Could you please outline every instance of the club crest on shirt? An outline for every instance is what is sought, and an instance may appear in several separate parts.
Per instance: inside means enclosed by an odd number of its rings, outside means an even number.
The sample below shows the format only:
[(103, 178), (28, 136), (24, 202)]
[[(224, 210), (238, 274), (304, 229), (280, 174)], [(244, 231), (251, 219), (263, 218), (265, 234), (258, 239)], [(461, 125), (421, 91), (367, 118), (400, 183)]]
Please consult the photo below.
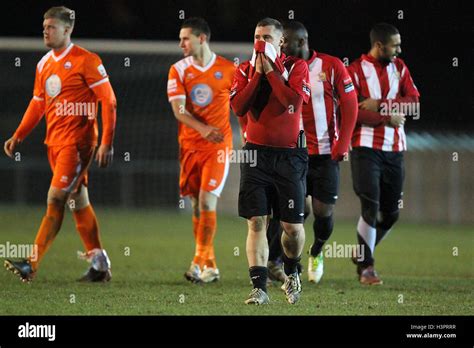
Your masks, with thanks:
[(59, 76), (55, 74), (52, 74), (46, 81), (45, 85), (45, 89), (48, 95), (52, 98), (53, 98), (60, 94), (62, 85), (61, 80)]
[(324, 72), (320, 72), (318, 75), (318, 81), (321, 82), (325, 82), (327, 80), (326, 75), (326, 73)]
[(212, 89), (206, 84), (198, 84), (194, 86), (193, 87), (190, 94), (191, 94), (191, 99), (193, 103), (201, 107), (205, 107), (206, 106), (212, 102), (213, 96)]
[(219, 80), (222, 79), (223, 75), (222, 72), (218, 71), (217, 70), (214, 74), (214, 77)]
[(64, 67), (66, 69), (70, 69), (72, 67), (72, 63), (70, 61), (66, 61), (68, 62), (65, 62)]

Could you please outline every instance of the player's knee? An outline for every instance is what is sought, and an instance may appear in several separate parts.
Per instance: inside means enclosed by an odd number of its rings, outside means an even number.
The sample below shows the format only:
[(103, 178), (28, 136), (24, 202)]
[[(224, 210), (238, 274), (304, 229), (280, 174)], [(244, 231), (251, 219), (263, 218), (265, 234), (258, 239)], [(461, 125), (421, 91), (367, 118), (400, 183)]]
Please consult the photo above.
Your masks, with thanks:
[(396, 211), (391, 213), (389, 213), (381, 212), (381, 216), (379, 222), (378, 220), (377, 226), (386, 231), (390, 230), (397, 221), (399, 218), (399, 210)]
[(88, 197), (84, 197), (80, 195), (77, 196), (71, 195), (68, 201), (68, 205), (70, 210), (73, 211), (77, 211), (82, 209), (88, 206), (90, 203), (88, 199)]
[(304, 235), (304, 229), (303, 224), (297, 224), (282, 222), (282, 226), (285, 233), (291, 237), (298, 237), (302, 232)]
[(248, 220), (249, 232), (257, 233), (260, 232), (265, 232), (266, 228), (265, 218), (261, 216), (257, 217), (252, 217)]
[(200, 202), (198, 211), (210, 211), (215, 209), (212, 209), (212, 205), (207, 202)]
[(76, 211), (80, 210), (84, 208), (90, 204), (88, 194), (87, 187), (83, 185), (81, 186), (80, 186), (78, 190), (70, 195), (68, 201), (68, 206), (71, 211)]
[(378, 208), (379, 210), (379, 206), (378, 202), (376, 202), (367, 198), (361, 197), (361, 213), (362, 217), (367, 224), (373, 227), (376, 227)]
[(199, 202), (198, 207), (200, 211), (212, 211), (216, 210), (217, 202), (217, 196), (211, 193), (207, 192), (201, 192), (199, 196)]
[(55, 205), (58, 207), (63, 207), (66, 203), (69, 194), (59, 189), (51, 188), (48, 193), (47, 202), (48, 205)]
[(313, 224), (313, 229), (318, 239), (323, 240), (325, 241), (329, 239), (332, 233), (334, 224), (333, 216), (331, 215), (329, 216), (325, 216), (323, 217), (319, 216), (315, 216), (315, 218)]
[(332, 216), (334, 208), (334, 204), (328, 204), (315, 200), (315, 202), (313, 202), (313, 213), (315, 217), (315, 218), (322, 217), (327, 217)]

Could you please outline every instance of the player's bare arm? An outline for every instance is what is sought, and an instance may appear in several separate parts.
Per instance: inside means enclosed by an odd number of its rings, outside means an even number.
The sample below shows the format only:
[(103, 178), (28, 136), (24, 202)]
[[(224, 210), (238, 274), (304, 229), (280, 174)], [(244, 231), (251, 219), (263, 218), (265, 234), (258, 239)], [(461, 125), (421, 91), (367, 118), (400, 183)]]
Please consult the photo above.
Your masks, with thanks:
[(185, 105), (185, 99), (177, 99), (170, 102), (172, 107), (173, 113), (177, 120), (181, 122), (187, 126), (192, 128), (199, 132), (203, 138), (213, 143), (222, 143), (224, 140), (224, 136), (222, 132), (217, 128), (206, 124), (196, 119), (190, 112), (186, 110)]

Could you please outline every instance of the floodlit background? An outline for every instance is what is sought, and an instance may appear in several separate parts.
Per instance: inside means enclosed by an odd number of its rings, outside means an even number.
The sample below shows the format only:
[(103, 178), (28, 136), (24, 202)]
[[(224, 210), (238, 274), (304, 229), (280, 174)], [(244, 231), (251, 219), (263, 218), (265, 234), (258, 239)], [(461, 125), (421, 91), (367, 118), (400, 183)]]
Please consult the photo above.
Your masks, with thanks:
[[(462, 11), (461, 2), (431, 1), (429, 7), (401, 2), (386, 2), (378, 8), (363, 1), (292, 2), (291, 6), (279, 7), (268, 1), (229, 1), (149, 2), (113, 1), (86, 2), (68, 1), (62, 2), (76, 11), (76, 23), (72, 41), (100, 54), (111, 79), (118, 101), (118, 114), (114, 166), (106, 170), (91, 169), (90, 192), (92, 201), (97, 205), (116, 206), (127, 208), (179, 208), (178, 184), (179, 166), (178, 162), (177, 125), (166, 98), (166, 84), (169, 67), (182, 57), (177, 40), (182, 17), (203, 16), (208, 20), (212, 30), (211, 49), (231, 60), (249, 58), (255, 23), (264, 16), (272, 16), (283, 20), (292, 16), (306, 25), (309, 31), (311, 48), (351, 61), (369, 50), (369, 29), (375, 22), (386, 21), (398, 27), (402, 36), (402, 55), (421, 94), (421, 117), (407, 122), (408, 146), (402, 220), (420, 222), (474, 223), (474, 193), (472, 175), (474, 171), (474, 121), (472, 117), (472, 68), (468, 47), (457, 43), (468, 35), (468, 13)], [(0, 54), (0, 93), (0, 139), (5, 140), (14, 132), (31, 98), (36, 63), (46, 52), (41, 39), (42, 15), (49, 7), (58, 4), (52, 1), (26, 2), (6, 4), (10, 17), (21, 19), (21, 26), (1, 23)], [(0, 203), (27, 205), (43, 204), (49, 184), (50, 171), (42, 144), (46, 127), (43, 121), (19, 149), (21, 161), (14, 162), (0, 155)], [(349, 161), (341, 164), (341, 189), (336, 216), (354, 222), (359, 214), (358, 201), (352, 190)], [(219, 205), (220, 210), (236, 215), (239, 173), (238, 164), (232, 164), (229, 178)], [(240, 147), (236, 117), (231, 115), (235, 146)]]

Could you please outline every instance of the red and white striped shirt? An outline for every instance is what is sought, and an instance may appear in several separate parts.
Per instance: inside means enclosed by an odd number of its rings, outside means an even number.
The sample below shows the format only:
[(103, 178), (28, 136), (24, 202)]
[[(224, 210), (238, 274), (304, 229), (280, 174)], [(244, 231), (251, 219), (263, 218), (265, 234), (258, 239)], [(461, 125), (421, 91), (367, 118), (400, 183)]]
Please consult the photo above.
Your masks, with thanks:
[[(311, 102), (303, 106), (303, 125), (306, 135), (308, 151), (310, 155), (322, 155), (331, 154), (332, 147), (338, 139), (339, 135), (339, 126), (344, 127), (338, 119), (338, 107), (340, 100), (353, 94), (355, 99), (355, 93), (353, 84), (350, 76), (341, 60), (333, 56), (313, 51), (307, 62), (309, 71), (311, 90)], [(350, 132), (348, 135), (347, 144), (349, 144), (350, 136)]]
[[(401, 103), (405, 100), (418, 101), (419, 94), (408, 69), (404, 62), (399, 58), (395, 58), (394, 61), (387, 63), (380, 62), (369, 54), (363, 54), (360, 58), (350, 64), (348, 70), (353, 80), (358, 95), (366, 98), (370, 98), (387, 102), (387, 100)], [(403, 126), (395, 128), (382, 124), (375, 127), (365, 125), (357, 123), (352, 139), (352, 147), (367, 147), (384, 151), (392, 151), (397, 152), (407, 150), (406, 137)]]

